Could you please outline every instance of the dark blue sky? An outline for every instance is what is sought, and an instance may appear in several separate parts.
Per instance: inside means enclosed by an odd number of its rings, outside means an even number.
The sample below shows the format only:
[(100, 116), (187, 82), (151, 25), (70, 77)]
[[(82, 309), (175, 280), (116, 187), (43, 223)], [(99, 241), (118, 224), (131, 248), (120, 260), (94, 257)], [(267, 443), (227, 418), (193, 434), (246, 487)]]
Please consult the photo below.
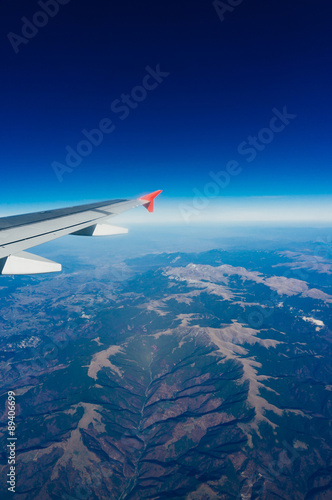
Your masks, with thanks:
[[(41, 202), (66, 202), (130, 196), (162, 188), (166, 197), (192, 197), (194, 188), (202, 191), (210, 179), (209, 172), (224, 170), (229, 160), (237, 160), (242, 171), (222, 191), (222, 196), (331, 195), (331, 135), (332, 41), (331, 22), (332, 6), (328, 1), (245, 0), (221, 21), (211, 1), (124, 1), (120, 2), (63, 0), (55, 17), (34, 16), (42, 8), (34, 1), (4, 0), (1, 4), (1, 111), (1, 135), (2, 205)], [(86, 139), (81, 131), (95, 129), (105, 117), (112, 120), (114, 128), (71, 172), (64, 173), (60, 183), (51, 165), (54, 161), (66, 164), (66, 146), (76, 149), (79, 142)], [(130, 94), (136, 85), (141, 85), (149, 67), (155, 69), (159, 63), (161, 72), (169, 73), (157, 87), (143, 94), (141, 89), (135, 90), (138, 102), (131, 100), (130, 114), (111, 111), (111, 104), (123, 94)], [(297, 116), (279, 132), (261, 131), (269, 127), (275, 108), (281, 112), (286, 105), (289, 114)], [(22, 36), (23, 17), (46, 25), (35, 34), (30, 30), (24, 40), (7, 36), (10, 32)], [(248, 136), (257, 137), (258, 132), (267, 143), (256, 142), (255, 153), (238, 154), (239, 145), (247, 151)], [(155, 80), (148, 80), (150, 88)]]

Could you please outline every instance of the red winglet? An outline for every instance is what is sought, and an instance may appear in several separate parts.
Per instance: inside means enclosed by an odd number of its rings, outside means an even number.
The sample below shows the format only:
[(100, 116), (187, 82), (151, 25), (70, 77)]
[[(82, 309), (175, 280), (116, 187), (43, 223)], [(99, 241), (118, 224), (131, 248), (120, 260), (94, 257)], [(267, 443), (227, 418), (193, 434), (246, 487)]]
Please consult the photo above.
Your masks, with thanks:
[(145, 202), (144, 205), (150, 213), (154, 211), (154, 200), (161, 192), (162, 194), (162, 190), (159, 190), (152, 193), (146, 195), (138, 199)]

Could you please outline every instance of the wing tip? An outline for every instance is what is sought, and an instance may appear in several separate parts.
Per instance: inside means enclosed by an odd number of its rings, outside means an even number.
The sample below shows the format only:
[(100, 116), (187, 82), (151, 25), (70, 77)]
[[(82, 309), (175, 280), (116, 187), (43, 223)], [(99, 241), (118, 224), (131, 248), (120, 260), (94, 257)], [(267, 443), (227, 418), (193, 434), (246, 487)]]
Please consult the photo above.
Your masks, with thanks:
[(154, 211), (154, 201), (157, 196), (162, 193), (162, 190), (157, 190), (157, 191), (150, 193), (139, 198), (140, 201), (144, 201), (146, 203), (143, 203), (143, 204), (147, 210), (151, 213)]

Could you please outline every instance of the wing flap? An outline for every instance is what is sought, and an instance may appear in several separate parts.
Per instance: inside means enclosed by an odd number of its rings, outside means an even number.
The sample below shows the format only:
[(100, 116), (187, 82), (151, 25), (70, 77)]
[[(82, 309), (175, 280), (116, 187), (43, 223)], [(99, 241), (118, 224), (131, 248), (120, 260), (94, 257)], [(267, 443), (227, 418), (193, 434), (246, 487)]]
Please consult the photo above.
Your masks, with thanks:
[(124, 234), (128, 234), (128, 229), (117, 226), (114, 226), (107, 223), (102, 224), (96, 224), (72, 233), (72, 235), (85, 236), (106, 236)]

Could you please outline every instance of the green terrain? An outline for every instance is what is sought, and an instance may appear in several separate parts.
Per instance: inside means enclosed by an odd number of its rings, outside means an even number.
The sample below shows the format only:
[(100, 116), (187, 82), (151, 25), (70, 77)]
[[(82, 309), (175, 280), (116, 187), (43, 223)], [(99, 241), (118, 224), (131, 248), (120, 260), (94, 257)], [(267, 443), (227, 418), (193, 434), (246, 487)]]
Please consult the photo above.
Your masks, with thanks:
[[(20, 281), (7, 281), (1, 291), (3, 323), (0, 347), (2, 391), (1, 439), (4, 451), (7, 437), (5, 410), (6, 391), (13, 390), (17, 393), (17, 497), (23, 500), (66, 499), (261, 499), (326, 500), (332, 497), (332, 345), (331, 341), (332, 261), (309, 248), (300, 251), (244, 250), (214, 250), (201, 253), (157, 253), (127, 260), (123, 265), (124, 272), (114, 280), (106, 273), (97, 281), (85, 280), (74, 271), (65, 282), (64, 277), (38, 278), (38, 289), (25, 278)], [(2, 463), (7, 463), (5, 450)], [(3, 465), (2, 478), (7, 473)]]

